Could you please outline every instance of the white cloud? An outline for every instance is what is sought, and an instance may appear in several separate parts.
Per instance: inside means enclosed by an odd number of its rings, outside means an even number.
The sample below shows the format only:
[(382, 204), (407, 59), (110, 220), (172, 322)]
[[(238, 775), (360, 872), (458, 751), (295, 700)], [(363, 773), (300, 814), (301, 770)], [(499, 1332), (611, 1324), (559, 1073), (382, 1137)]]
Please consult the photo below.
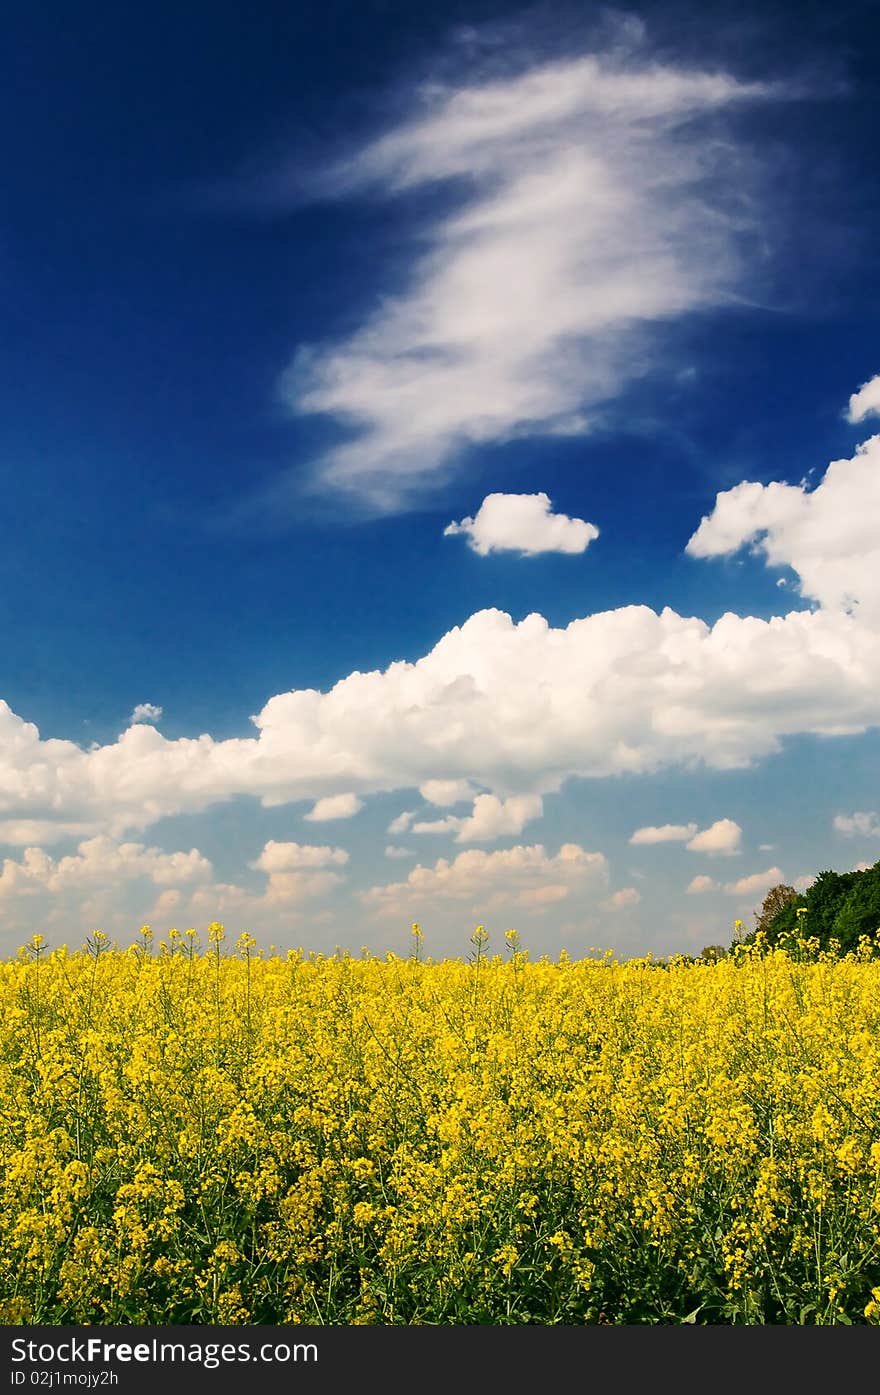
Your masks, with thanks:
[[(446, 780), (435, 779), (426, 781), (419, 787), (419, 793), (425, 801), (439, 807), (449, 807), (473, 799), (475, 792), (470, 782), (465, 779)], [(388, 831), (405, 831), (406, 825), (401, 828)], [(399, 817), (411, 819), (412, 815), (403, 815)]]
[(304, 815), (304, 820), (319, 822), (350, 818), (358, 813), (364, 806), (363, 801), (353, 793), (345, 793), (326, 797), (317, 800), (310, 812)]
[(441, 858), (430, 868), (418, 864), (409, 874), (406, 881), (376, 886), (361, 894), (361, 900), (379, 913), (399, 912), (420, 906), (429, 908), (433, 902), (472, 901), (478, 910), (515, 902), (527, 906), (550, 904), (566, 898), (572, 890), (607, 883), (607, 859), (600, 853), (587, 852), (577, 844), (564, 844), (555, 856), (549, 856), (541, 844), (488, 852), (480, 849), (463, 850), (452, 862)]
[(545, 493), (527, 494), (494, 493), (485, 497), (475, 517), (467, 517), (457, 523), (452, 521), (444, 530), (444, 536), (466, 535), (472, 550), (483, 556), (495, 551), (512, 550), (527, 555), (554, 552), (573, 554), (583, 553), (591, 541), (599, 536), (599, 530), (591, 523), (552, 512), (550, 499)]
[(394, 836), (408, 831), (415, 817), (415, 811), (404, 811), (390, 822), (387, 828), (388, 834)]
[[(880, 723), (880, 634), (859, 618), (839, 613), (797, 611), (768, 620), (725, 614), (711, 627), (696, 618), (631, 606), (585, 617), (556, 630), (536, 613), (517, 623), (499, 610), (480, 611), (442, 637), (431, 651), (415, 662), (393, 662), (384, 672), (352, 673), (325, 693), (310, 688), (276, 695), (253, 718), (256, 736), (215, 741), (209, 735), (169, 740), (150, 725), (133, 725), (112, 743), (85, 751), (70, 740), (47, 739), (0, 700), (0, 820), (39, 819), (54, 823), (86, 823), (116, 837), (172, 814), (194, 813), (242, 794), (259, 798), (266, 808), (347, 792), (365, 794), (417, 788), (431, 780), (468, 780), (501, 799), (556, 792), (567, 779), (654, 772), (668, 766), (740, 768), (779, 749), (786, 736), (804, 733), (853, 734)], [(392, 836), (406, 829), (401, 815), (392, 825)]]
[(418, 835), (443, 835), (457, 831), (462, 821), (454, 816), (447, 816), (439, 819), (417, 821), (412, 825), (411, 832)]
[(611, 911), (616, 911), (637, 905), (641, 900), (641, 893), (635, 887), (626, 887), (615, 892), (603, 903), (603, 907)]
[(841, 814), (834, 817), (833, 822), (834, 829), (846, 836), (880, 837), (880, 814), (873, 811), (859, 811), (848, 815)]
[(105, 835), (81, 841), (76, 853), (55, 860), (40, 847), (26, 847), (20, 860), (4, 859), (0, 879), (0, 896), (46, 892), (59, 897), (84, 894), (103, 888), (113, 888), (144, 877), (157, 886), (167, 887), (208, 880), (213, 870), (210, 862), (195, 847), (187, 852), (164, 853), (160, 849), (133, 842), (120, 843)]
[(784, 874), (778, 866), (774, 866), (764, 871), (745, 876), (735, 881), (725, 884), (724, 890), (727, 894), (745, 897), (766, 893), (771, 887), (785, 882)]
[(734, 821), (726, 818), (717, 821), (705, 829), (700, 831), (686, 843), (686, 847), (690, 851), (724, 855), (734, 855), (739, 851), (743, 829)]
[(174, 917), (176, 911), (181, 907), (183, 900), (180, 890), (175, 888), (168, 888), (160, 893), (152, 909), (150, 917), (151, 920), (163, 920)]
[(306, 872), (302, 871), (274, 871), (269, 874), (268, 884), (261, 902), (266, 906), (291, 905), (323, 895), (341, 883), (342, 879), (339, 874), (329, 871)]
[[(282, 395), (293, 412), (332, 414), (357, 434), (315, 463), (319, 486), (354, 490), (378, 509), (398, 509), (415, 486), (449, 468), (464, 446), (531, 432), (582, 433), (644, 363), (649, 351), (642, 331), (705, 306), (723, 304), (747, 277), (746, 239), (757, 214), (745, 193), (752, 188), (752, 161), (727, 131), (720, 160), (718, 124), (725, 109), (781, 95), (781, 89), (739, 82), (723, 73), (679, 69), (647, 58), (624, 69), (619, 59), (590, 55), (532, 66), (509, 77), (473, 75), (458, 88), (435, 83), (421, 91), (418, 109), (369, 146), (325, 172), (317, 190), (320, 197), (401, 197), (447, 180), (451, 194), (445, 211), (420, 228), (407, 281), (351, 336), (334, 345), (301, 350), (282, 383)], [(711, 138), (701, 128), (701, 120), (716, 123)]]
[(384, 854), (388, 859), (403, 859), (411, 857), (416, 855), (412, 851), (406, 848), (393, 845), (389, 845), (385, 847)]
[(696, 876), (691, 880), (686, 889), (686, 894), (693, 895), (710, 893), (719, 890), (719, 885), (714, 879), (707, 875), (701, 874)]
[(697, 831), (697, 823), (690, 823), (686, 825), (667, 824), (660, 826), (647, 826), (637, 829), (629, 839), (631, 845), (650, 845), (669, 842), (685, 841), (693, 836)]
[(306, 868), (324, 867), (330, 865), (345, 865), (349, 859), (349, 854), (344, 849), (325, 846), (304, 845), (294, 842), (278, 842), (271, 840), (266, 843), (257, 859), (249, 864), (252, 868), (268, 872), (284, 872)]
[(79, 837), (100, 832), (100, 821), (86, 822), (56, 822), (46, 819), (24, 819), (0, 820), (0, 844), (17, 847), (34, 846), (61, 841), (69, 837)]
[(412, 832), (418, 834), (437, 834), (454, 832), (458, 843), (493, 841), (501, 837), (518, 835), (527, 823), (541, 816), (543, 812), (543, 801), (539, 795), (511, 796), (502, 800), (497, 795), (481, 794), (474, 799), (472, 815), (466, 817), (448, 816), (440, 820), (417, 822), (412, 825)]
[(862, 385), (857, 392), (851, 395), (846, 415), (848, 420), (854, 424), (861, 422), (869, 416), (880, 415), (880, 375), (877, 375)]
[(156, 722), (163, 716), (163, 708), (150, 703), (142, 703), (135, 706), (129, 718), (129, 723), (132, 724), (143, 722), (151, 723)]
[(803, 484), (744, 482), (717, 495), (714, 509), (702, 521), (685, 548), (691, 556), (703, 558), (732, 554), (751, 542), (754, 551), (763, 553), (769, 566), (789, 566), (798, 574), (800, 594), (819, 603), (825, 610), (853, 612), (876, 627), (880, 619), (880, 531), (876, 525), (880, 512), (880, 436), (874, 436), (859, 446), (853, 458), (834, 461), (828, 467), (821, 483), (811, 491)]

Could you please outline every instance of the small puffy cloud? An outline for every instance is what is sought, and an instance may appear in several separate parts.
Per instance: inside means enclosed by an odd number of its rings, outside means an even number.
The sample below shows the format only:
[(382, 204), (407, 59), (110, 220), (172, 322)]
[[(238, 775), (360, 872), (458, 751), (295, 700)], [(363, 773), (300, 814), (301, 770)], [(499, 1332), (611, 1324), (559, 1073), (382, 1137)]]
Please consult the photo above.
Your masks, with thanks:
[(424, 782), (419, 787), (419, 793), (426, 802), (441, 807), (449, 807), (469, 800), (474, 797), (474, 788), (467, 779), (433, 779)]
[(735, 881), (725, 884), (724, 890), (727, 894), (745, 897), (765, 893), (774, 886), (785, 882), (783, 871), (777, 866), (773, 866), (765, 871), (745, 876)]
[(142, 703), (135, 706), (129, 718), (129, 724), (158, 722), (163, 714), (163, 707), (148, 703)]
[(742, 834), (742, 828), (734, 821), (726, 818), (717, 821), (707, 828), (698, 832), (687, 842), (686, 847), (690, 851), (724, 855), (733, 855), (739, 852)]
[(519, 834), (527, 823), (541, 816), (543, 812), (543, 802), (540, 795), (527, 795), (513, 796), (503, 799), (491, 794), (482, 794), (475, 797), (472, 815), (462, 820), (455, 839), (460, 843), (483, 841), (491, 841), (500, 837)]
[(637, 829), (629, 839), (630, 845), (650, 845), (671, 842), (685, 841), (693, 837), (697, 832), (697, 823), (690, 823), (686, 825), (667, 824), (660, 826), (647, 826)]
[(714, 879), (705, 874), (701, 874), (694, 877), (688, 885), (686, 889), (686, 894), (693, 895), (707, 894), (719, 890), (719, 885)]
[(848, 815), (841, 814), (834, 817), (833, 826), (836, 831), (848, 837), (856, 836), (875, 837), (880, 837), (880, 814), (873, 811), (858, 811)]
[(322, 867), (330, 865), (345, 865), (349, 859), (349, 855), (345, 849), (301, 844), (294, 842), (277, 842), (271, 839), (264, 846), (258, 858), (249, 865), (253, 868), (270, 873)]
[(635, 887), (626, 887), (615, 892), (603, 903), (603, 907), (611, 911), (618, 911), (638, 904), (641, 900), (641, 893)]
[(414, 811), (404, 811), (390, 822), (387, 828), (388, 834), (394, 836), (408, 831), (415, 817)]
[[(815, 875), (807, 874), (796, 878), (793, 883), (794, 888), (799, 891), (807, 891), (816, 879)], [(862, 870), (867, 870), (867, 864), (865, 864)]]
[(591, 523), (552, 512), (550, 499), (545, 492), (533, 494), (515, 494), (493, 493), (486, 496), (475, 517), (467, 517), (458, 522), (452, 522), (444, 529), (444, 536), (465, 535), (472, 550), (483, 556), (499, 551), (516, 551), (523, 555), (536, 555), (549, 552), (576, 554), (583, 553), (591, 541), (599, 536), (599, 530)]
[(338, 795), (330, 796), (317, 800), (310, 812), (303, 816), (305, 820), (319, 822), (350, 818), (355, 815), (364, 807), (363, 802), (355, 793), (344, 793)]
[(436, 834), (454, 832), (458, 843), (493, 841), (501, 837), (518, 835), (527, 823), (541, 816), (543, 812), (543, 801), (540, 795), (511, 796), (502, 800), (497, 795), (481, 794), (474, 799), (472, 815), (465, 817), (447, 816), (443, 819), (413, 823), (412, 832), (418, 834)]
[(429, 905), (433, 901), (469, 901), (484, 907), (516, 902), (533, 905), (565, 899), (573, 889), (607, 882), (607, 861), (601, 853), (588, 852), (576, 844), (564, 844), (555, 856), (550, 856), (541, 844), (488, 852), (480, 849), (463, 850), (454, 860), (439, 859), (432, 868), (418, 865), (410, 871), (406, 881), (374, 887), (361, 894), (361, 900), (378, 912), (399, 912)]
[(440, 819), (428, 820), (421, 820), (414, 823), (411, 830), (414, 834), (422, 835), (445, 834), (457, 831), (461, 823), (460, 819), (450, 815)]
[(384, 854), (388, 859), (403, 859), (411, 857), (415, 855), (410, 849), (393, 845), (389, 845), (385, 847)]
[(880, 415), (880, 375), (877, 375), (862, 385), (850, 398), (846, 415), (848, 420), (854, 424), (859, 423), (869, 416)]

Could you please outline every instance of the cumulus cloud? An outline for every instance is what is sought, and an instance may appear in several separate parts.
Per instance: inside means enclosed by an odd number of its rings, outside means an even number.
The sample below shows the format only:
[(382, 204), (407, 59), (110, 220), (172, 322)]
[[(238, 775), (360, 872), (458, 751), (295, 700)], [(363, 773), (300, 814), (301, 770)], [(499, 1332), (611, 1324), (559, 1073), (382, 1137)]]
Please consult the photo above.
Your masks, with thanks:
[(411, 857), (415, 855), (412, 851), (406, 848), (393, 845), (387, 845), (384, 851), (384, 855), (390, 859), (403, 859)]
[(268, 874), (264, 891), (256, 895), (233, 884), (217, 884), (204, 888), (191, 904), (193, 910), (202, 911), (210, 920), (225, 912), (240, 916), (259, 916), (293, 907), (323, 895), (340, 884), (345, 879), (332, 868), (345, 866), (349, 860), (349, 853), (341, 848), (271, 840), (265, 843), (258, 857), (248, 864), (250, 868)]
[(149, 703), (142, 703), (135, 706), (129, 718), (129, 723), (132, 724), (143, 722), (150, 723), (158, 722), (163, 713), (162, 707)]
[(848, 837), (855, 836), (880, 837), (880, 814), (874, 811), (858, 811), (848, 815), (840, 814), (835, 816), (833, 820), (833, 826), (836, 831)]
[(716, 883), (714, 877), (701, 875), (692, 878), (685, 889), (689, 896), (706, 896), (714, 891), (724, 891), (725, 896), (737, 896), (742, 897), (761, 896), (773, 886), (777, 886), (785, 880), (780, 868), (767, 868), (766, 872), (754, 872), (749, 876), (743, 876), (734, 882)]
[(642, 898), (637, 888), (627, 887), (619, 890), (614, 893), (602, 903), (604, 908), (613, 912), (625, 909), (639, 904)]
[[(469, 800), (474, 797), (474, 791), (470, 782), (465, 779), (447, 780), (436, 779), (425, 781), (419, 788), (419, 793), (425, 801), (439, 807), (449, 807)], [(405, 827), (389, 831), (405, 831)], [(411, 815), (402, 815), (401, 817), (411, 818)]]
[(850, 398), (846, 415), (848, 420), (855, 425), (870, 416), (880, 416), (880, 375), (877, 375), (862, 385)]
[(166, 852), (158, 848), (102, 836), (80, 841), (76, 853), (55, 859), (41, 847), (27, 846), (19, 856), (0, 861), (0, 939), (7, 943), (12, 935), (19, 934), (22, 914), (43, 932), (55, 932), (68, 942), (98, 927), (126, 942), (139, 924), (171, 923), (201, 926), (218, 919), (242, 928), (287, 932), (297, 918), (298, 907), (334, 889), (344, 880), (336, 869), (348, 859), (344, 850), (268, 842), (252, 867), (265, 873), (265, 885), (256, 892), (234, 883), (214, 880), (212, 863), (196, 849)]
[(316, 802), (310, 812), (304, 815), (304, 820), (319, 822), (350, 818), (355, 815), (364, 807), (363, 802), (356, 794), (350, 792), (322, 798)]
[(494, 493), (485, 497), (475, 517), (467, 517), (458, 522), (451, 522), (444, 530), (444, 536), (465, 535), (472, 550), (484, 557), (492, 552), (511, 550), (528, 556), (551, 552), (582, 554), (591, 541), (599, 536), (599, 530), (591, 523), (552, 512), (550, 498), (545, 493), (527, 494)]
[(331, 871), (272, 871), (269, 875), (268, 883), (262, 899), (262, 905), (269, 907), (293, 905), (323, 895), (341, 883), (343, 879), (340, 875)]
[(772, 566), (790, 566), (798, 576), (800, 595), (819, 603), (826, 611), (853, 612), (876, 627), (880, 621), (880, 533), (876, 521), (880, 514), (880, 436), (874, 436), (860, 445), (852, 458), (832, 461), (819, 485), (811, 491), (803, 484), (743, 482), (717, 495), (713, 511), (703, 519), (685, 547), (690, 555), (701, 558), (731, 555), (749, 543)]
[(605, 885), (608, 874), (607, 861), (601, 853), (586, 851), (578, 844), (564, 844), (555, 856), (548, 855), (543, 845), (537, 844), (489, 852), (479, 849), (465, 850), (453, 860), (439, 859), (433, 867), (416, 866), (405, 881), (376, 886), (361, 894), (362, 903), (380, 913), (411, 911), (417, 907), (428, 907), (435, 902), (472, 902), (476, 914), (512, 902), (532, 907), (551, 904), (566, 899), (573, 890)]
[(457, 830), (461, 821), (453, 816), (447, 816), (439, 819), (425, 820), (419, 820), (412, 825), (412, 833), (419, 835), (443, 835)]
[(647, 360), (647, 329), (698, 309), (723, 303), (747, 280), (746, 242), (759, 200), (741, 196), (754, 185), (754, 159), (720, 124), (731, 110), (784, 95), (780, 87), (740, 82), (725, 73), (685, 69), (644, 57), (624, 66), (619, 56), (588, 54), (560, 61), (535, 63), (505, 77), (473, 71), (459, 86), (434, 82), (397, 109), (406, 111), (396, 127), (323, 172), (315, 191), (322, 198), (400, 199), (445, 184), (450, 199), (421, 226), (405, 283), (383, 296), (373, 315), (344, 340), (300, 349), (280, 388), (291, 412), (332, 415), (347, 427), (350, 436), (314, 464), (316, 487), (352, 490), (378, 510), (400, 509), (418, 484), (452, 468), (463, 447), (525, 433), (582, 433)]
[(19, 860), (5, 858), (0, 875), (0, 897), (43, 891), (60, 896), (83, 893), (101, 888), (110, 888), (144, 877), (157, 886), (167, 887), (207, 880), (212, 874), (212, 864), (196, 849), (166, 853), (157, 848), (134, 842), (120, 843), (110, 837), (99, 836), (80, 842), (76, 853), (55, 859), (38, 847), (27, 847)]
[(693, 895), (706, 894), (719, 890), (719, 885), (714, 879), (705, 874), (695, 875), (686, 888), (686, 894)]
[[(555, 793), (569, 777), (598, 778), (617, 773), (649, 773), (671, 766), (740, 769), (777, 750), (789, 734), (854, 734), (880, 723), (880, 634), (859, 618), (836, 611), (797, 611), (769, 620), (725, 614), (713, 625), (666, 610), (631, 605), (552, 627), (537, 613), (517, 622), (498, 610), (480, 611), (442, 637), (430, 652), (414, 662), (393, 662), (384, 672), (354, 672), (326, 692), (304, 689), (275, 695), (253, 719), (256, 736), (215, 741), (210, 735), (169, 740), (149, 724), (132, 725), (112, 743), (84, 750), (71, 741), (42, 737), (0, 700), (0, 820), (39, 819), (52, 823), (89, 823), (116, 837), (172, 814), (194, 813), (239, 795), (254, 795), (266, 808), (343, 793), (365, 794), (417, 788), (432, 780), (469, 781), (500, 799)], [(392, 838), (407, 826), (395, 819)]]
[(633, 845), (650, 845), (669, 842), (685, 841), (693, 837), (698, 827), (696, 823), (690, 823), (686, 825), (667, 824), (660, 826), (647, 826), (637, 829), (628, 840)]
[(100, 832), (100, 820), (85, 822), (69, 822), (24, 818), (0, 820), (0, 844), (17, 847), (33, 846), (62, 841), (70, 837), (77, 837)]
[(392, 836), (403, 833), (408, 831), (415, 817), (415, 811), (403, 811), (400, 815), (396, 816), (389, 824), (386, 831)]
[(304, 868), (324, 867), (331, 864), (344, 865), (349, 861), (349, 855), (344, 849), (325, 846), (304, 845), (294, 842), (277, 842), (271, 839), (264, 846), (258, 858), (249, 865), (253, 868), (268, 872), (297, 870)]
[(745, 876), (737, 880), (725, 884), (724, 888), (725, 894), (746, 897), (765, 894), (773, 886), (784, 883), (785, 879), (782, 870), (776, 865), (764, 871)]
[(474, 799), (472, 815), (466, 817), (448, 816), (440, 820), (415, 822), (412, 826), (412, 833), (429, 834), (454, 832), (457, 843), (489, 841), (505, 836), (518, 835), (527, 823), (541, 816), (544, 803), (539, 795), (511, 796), (505, 799), (489, 794), (480, 794)]
[(698, 832), (685, 844), (689, 851), (726, 855), (733, 855), (739, 852), (742, 834), (742, 828), (734, 821), (726, 818), (717, 821), (705, 829)]

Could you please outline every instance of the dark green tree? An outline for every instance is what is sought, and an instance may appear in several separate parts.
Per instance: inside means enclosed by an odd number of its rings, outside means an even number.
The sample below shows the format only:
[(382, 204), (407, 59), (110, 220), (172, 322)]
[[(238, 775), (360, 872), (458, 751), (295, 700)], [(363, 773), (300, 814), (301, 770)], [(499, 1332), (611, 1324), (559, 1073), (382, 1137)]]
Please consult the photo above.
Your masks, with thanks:
[(832, 928), (834, 937), (839, 940), (843, 952), (856, 948), (861, 936), (876, 937), (880, 931), (880, 872), (873, 876), (866, 874), (854, 874), (856, 879), (838, 905)]
[(857, 948), (861, 936), (876, 937), (880, 946), (880, 861), (870, 868), (843, 873), (827, 870), (820, 873), (805, 892), (798, 894), (793, 887), (779, 885), (768, 892), (760, 913), (756, 914), (756, 928), (746, 938), (746, 943), (753, 942), (758, 931), (763, 931), (770, 946), (774, 945), (794, 931), (818, 941), (820, 949), (838, 947), (844, 953)]

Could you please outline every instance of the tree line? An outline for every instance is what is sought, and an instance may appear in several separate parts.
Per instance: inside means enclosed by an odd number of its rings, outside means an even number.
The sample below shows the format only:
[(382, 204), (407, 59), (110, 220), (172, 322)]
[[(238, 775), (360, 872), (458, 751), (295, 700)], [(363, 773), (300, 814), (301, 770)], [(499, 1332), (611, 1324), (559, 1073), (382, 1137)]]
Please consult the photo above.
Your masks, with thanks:
[(769, 890), (758, 913), (754, 930), (733, 943), (753, 943), (759, 932), (771, 947), (795, 933), (818, 942), (820, 950), (838, 950), (841, 954), (857, 949), (863, 936), (880, 941), (880, 861), (866, 869), (842, 873), (822, 871), (805, 891), (799, 892), (792, 886), (780, 884)]

